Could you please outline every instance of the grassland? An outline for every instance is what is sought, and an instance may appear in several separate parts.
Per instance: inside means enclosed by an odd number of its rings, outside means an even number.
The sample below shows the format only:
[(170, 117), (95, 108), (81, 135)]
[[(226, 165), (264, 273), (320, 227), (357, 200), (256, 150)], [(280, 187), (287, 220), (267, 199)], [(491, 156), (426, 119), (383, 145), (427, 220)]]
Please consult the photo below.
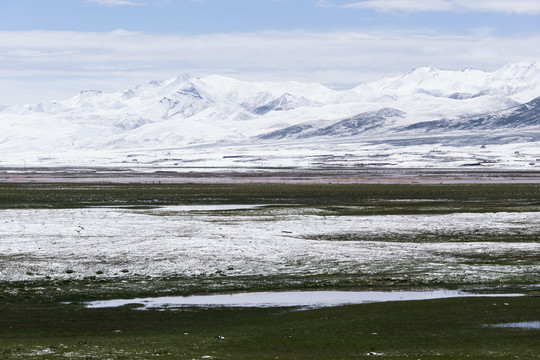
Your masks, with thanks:
[(293, 312), (280, 309), (190, 309), (179, 311), (138, 311), (127, 308), (99, 309), (85, 309), (78, 305), (60, 306), (39, 304), (10, 306), (9, 311), (1, 310), (0, 355), (3, 359), (221, 359), (350, 359), (375, 357), (385, 359), (537, 359), (540, 353), (538, 330), (494, 328), (484, 326), (495, 323), (522, 321), (540, 316), (537, 298), (502, 298), (475, 298), (369, 304)]
[(24, 184), (0, 184), (0, 207), (5, 209), (10, 208), (75, 208), (89, 206), (113, 206), (118, 205), (149, 206), (187, 204), (293, 204), (323, 206), (338, 205), (373, 206), (373, 213), (419, 213), (436, 211), (440, 207), (446, 211), (520, 211), (540, 208), (540, 184), (478, 184), (432, 185), (410, 184), (405, 185), (385, 184), (259, 184), (186, 184), (180, 185), (150, 184), (38, 184), (26, 183)]
[[(322, 359), (342, 359), (374, 357), (388, 359), (536, 359), (540, 353), (539, 330), (485, 327), (490, 324), (540, 320), (538, 268), (540, 264), (538, 245), (540, 237), (536, 215), (540, 210), (540, 185), (514, 184), (436, 185), (302, 185), (280, 184), (193, 185), (21, 184), (0, 184), (0, 241), (18, 246), (17, 234), (26, 232), (25, 248), (0, 255), (1, 262), (24, 267), (24, 278), (0, 281), (0, 359), (8, 359)], [(384, 289), (451, 288), (486, 289), (499, 292), (501, 298), (467, 298), (346, 306), (313, 310), (194, 308), (171, 311), (139, 311), (129, 308), (87, 309), (80, 303), (88, 300), (218, 292), (308, 288), (313, 289)], [(288, 261), (281, 271), (246, 273), (243, 267), (201, 256), (216, 269), (187, 274), (184, 270), (159, 275), (142, 273), (143, 269), (129, 267), (137, 261), (126, 252), (112, 260), (101, 254), (104, 270), (95, 271), (94, 264), (80, 265), (92, 270), (91, 274), (79, 271), (75, 264), (84, 263), (89, 254), (79, 254), (74, 248), (89, 249), (112, 242), (112, 252), (129, 237), (137, 239), (175, 235), (168, 240), (193, 240), (197, 248), (204, 239), (219, 247), (230, 237), (232, 250), (244, 245), (236, 234), (242, 232), (281, 238), (269, 251), (297, 244), (296, 252), (276, 259), (275, 265)], [(161, 207), (180, 204), (275, 204), (264, 209), (203, 212), (187, 215), (177, 211), (153, 211)], [(127, 207), (126, 211), (97, 213), (110, 219), (82, 225), (88, 234), (81, 232), (79, 223), (93, 215), (95, 207)], [(43, 277), (40, 268), (63, 261), (73, 266)], [(31, 247), (33, 242), (66, 252), (40, 260), (43, 249)], [(413, 231), (397, 226), (399, 222), (421, 220), (428, 224)], [(355, 262), (357, 254), (381, 254), (375, 262)], [(329, 249), (320, 261), (310, 256), (311, 247)], [(353, 255), (346, 263), (341, 257), (331, 258), (341, 247)], [(168, 258), (162, 253), (159, 258), (169, 263), (189, 260), (189, 256)], [(417, 248), (410, 258), (391, 257), (397, 252)], [(357, 225), (377, 218), (378, 223), (364, 230)], [(522, 292), (526, 297), (504, 297), (507, 292)], [(445, 223), (446, 221), (471, 221), (470, 226)], [(71, 250), (52, 243), (74, 244)], [(262, 258), (254, 258), (252, 263), (263, 264)], [(161, 230), (175, 224), (170, 233)], [(162, 246), (155, 241), (146, 248)], [(158, 263), (160, 259), (152, 258), (150, 264)], [(253, 251), (264, 243), (246, 249)], [(296, 256), (305, 247), (305, 255)], [(222, 253), (224, 259), (234, 253)]]

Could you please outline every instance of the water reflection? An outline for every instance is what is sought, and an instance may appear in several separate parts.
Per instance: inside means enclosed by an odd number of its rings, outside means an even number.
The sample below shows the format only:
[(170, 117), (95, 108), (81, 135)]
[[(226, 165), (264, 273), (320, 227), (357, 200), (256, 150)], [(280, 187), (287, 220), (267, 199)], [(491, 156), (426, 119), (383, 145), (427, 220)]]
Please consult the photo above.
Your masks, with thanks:
[(89, 302), (85, 305), (90, 308), (115, 307), (133, 304), (139, 304), (141, 308), (147, 309), (152, 308), (203, 307), (296, 307), (313, 308), (377, 302), (398, 301), (423, 300), (459, 297), (522, 296), (521, 294), (476, 294), (453, 290), (437, 290), (433, 291), (300, 291), (244, 293), (211, 295), (165, 297), (107, 300)]
[(506, 323), (487, 325), (485, 325), (489, 327), (504, 328), (512, 328), (533, 329), (540, 329), (540, 321), (528, 321), (524, 322)]

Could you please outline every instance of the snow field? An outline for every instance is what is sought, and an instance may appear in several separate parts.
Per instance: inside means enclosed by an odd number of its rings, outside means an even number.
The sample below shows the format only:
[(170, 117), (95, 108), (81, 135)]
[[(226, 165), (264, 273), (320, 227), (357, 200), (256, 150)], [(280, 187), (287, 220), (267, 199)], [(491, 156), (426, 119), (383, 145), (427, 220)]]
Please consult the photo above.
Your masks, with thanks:
[(25, 168), (40, 167), (104, 167), (128, 169), (140, 172), (153, 172), (162, 170), (180, 173), (188, 173), (202, 167), (207, 172), (229, 170), (242, 171), (268, 167), (279, 168), (297, 167), (306, 169), (331, 167), (370, 168), (408, 168), (519, 169), (536, 170), (540, 168), (540, 142), (517, 142), (510, 144), (488, 145), (484, 148), (479, 145), (460, 145), (452, 146), (439, 143), (395, 146), (386, 144), (373, 144), (367, 139), (349, 142), (335, 139), (325, 139), (325, 141), (291, 143), (287, 142), (271, 144), (224, 144), (181, 148), (177, 147), (165, 150), (143, 149), (89, 151), (80, 151), (20, 152), (0, 157), (0, 166)]
[[(532, 262), (509, 262), (469, 261), (477, 255), (513, 258), (520, 254), (540, 254), (540, 242), (459, 241), (469, 232), (485, 234), (487, 239), (495, 241), (498, 234), (540, 234), (540, 213), (474, 213), (439, 215), (326, 216), (309, 213), (304, 209), (275, 208), (226, 212), (172, 211), (168, 209), (138, 210), (107, 208), (58, 210), (1, 210), (0, 215), (0, 281), (51, 279), (78, 279), (90, 276), (110, 278), (182, 276), (299, 275), (338, 274), (389, 276), (425, 282), (435, 281), (482, 282), (503, 281), (522, 276), (531, 276), (540, 272), (540, 264)], [(392, 241), (400, 235), (414, 236), (425, 233), (445, 235), (459, 233), (456, 241), (441, 242)], [(329, 241), (339, 234), (353, 234), (364, 241)], [(371, 236), (386, 237), (387, 241), (370, 241)]]

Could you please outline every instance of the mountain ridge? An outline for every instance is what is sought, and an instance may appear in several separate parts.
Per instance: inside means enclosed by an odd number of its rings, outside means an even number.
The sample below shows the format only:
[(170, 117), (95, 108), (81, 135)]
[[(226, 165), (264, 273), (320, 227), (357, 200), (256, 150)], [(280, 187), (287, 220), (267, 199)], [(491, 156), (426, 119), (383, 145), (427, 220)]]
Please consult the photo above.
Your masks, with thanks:
[(403, 131), (425, 129), (431, 132), (449, 130), (491, 130), (505, 128), (518, 128), (540, 126), (540, 96), (527, 103), (523, 104), (504, 110), (485, 114), (478, 116), (469, 116), (458, 119), (450, 120), (444, 119), (418, 123), (406, 127)]
[[(179, 149), (196, 146), (213, 147), (216, 155), (223, 146), (270, 147), (277, 142), (292, 147), (311, 142), (314, 150), (326, 148), (330, 152), (340, 150), (326, 141), (344, 141), (355, 151), (355, 143), (401, 144), (408, 147), (439, 143), (445, 145), (444, 139), (467, 139), (472, 131), (486, 143), (510, 144), (513, 140), (532, 141), (540, 131), (538, 121), (540, 86), (540, 65), (536, 63), (513, 63), (491, 72), (469, 69), (455, 71), (421, 67), (402, 75), (386, 78), (347, 90), (334, 90), (319, 84), (307, 84), (296, 82), (246, 82), (218, 75), (201, 77), (185, 74), (166, 80), (155, 80), (113, 93), (104, 93), (98, 90), (85, 90), (71, 98), (43, 104), (9, 107), (0, 111), (0, 165), (11, 156), (26, 153), (39, 158), (41, 153), (58, 153), (62, 154), (92, 152), (118, 153), (137, 149), (150, 153), (166, 148)], [(526, 127), (535, 134), (529, 136), (521, 132)], [(447, 145), (457, 146), (454, 140)]]

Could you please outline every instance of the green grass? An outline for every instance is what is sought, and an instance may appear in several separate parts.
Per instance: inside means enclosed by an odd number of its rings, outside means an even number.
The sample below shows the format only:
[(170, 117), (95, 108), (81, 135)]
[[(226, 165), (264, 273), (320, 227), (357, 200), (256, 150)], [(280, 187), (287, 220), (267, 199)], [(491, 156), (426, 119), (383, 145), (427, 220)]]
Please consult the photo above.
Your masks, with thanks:
[(237, 276), (231, 277), (218, 274), (211, 276), (188, 277), (176, 276), (151, 278), (134, 276), (123, 278), (96, 277), (79, 280), (50, 280), (7, 282), (0, 282), (0, 307), (21, 304), (28, 306), (36, 304), (50, 304), (58, 302), (81, 302), (93, 300), (119, 299), (164, 296), (177, 296), (197, 294), (298, 290), (422, 290), (428, 288), (464, 289), (475, 291), (486, 289), (490, 291), (526, 293), (540, 295), (537, 274), (520, 271), (503, 284), (500, 280), (490, 282), (476, 283), (458, 276), (449, 283), (435, 277), (416, 276), (412, 272), (405, 270), (399, 273), (393, 272), (370, 274), (335, 274), (295, 276), (291, 275), (271, 276)]
[[(499, 231), (448, 231), (443, 230), (436, 232), (424, 232), (408, 234), (404, 233), (378, 234), (347, 233), (335, 234), (324, 234), (305, 237), (308, 239), (330, 241), (369, 241), (392, 242), (423, 243), (473, 242), (514, 243), (535, 243), (540, 241), (540, 233), (534, 232), (529, 233), (516, 231), (509, 231), (502, 233)], [(535, 261), (540, 261), (540, 254), (515, 254), (516, 260), (528, 258)]]
[[(401, 185), (357, 184), (347, 185), (310, 184), (302, 185), (280, 184), (245, 184), (219, 185), (185, 184), (173, 185), (155, 184), (149, 185), (141, 184), (115, 185), (95, 184), (24, 184), (0, 184), (0, 208), (72, 208), (88, 206), (113, 205), (132, 205), (143, 206), (181, 204), (297, 204), (318, 206), (343, 205), (374, 207), (374, 212), (378, 208), (385, 212), (396, 210), (402, 213), (415, 213), (423, 209), (427, 211), (442, 207), (442, 211), (451, 212), (453, 208), (467, 207), (470, 211), (483, 211), (507, 209), (521, 211), (540, 208), (540, 184), (478, 184), (456, 185), (429, 185), (415, 184)], [(345, 215), (360, 210), (335, 207), (329, 210)], [(413, 200), (409, 204), (402, 200)]]
[[(539, 330), (530, 330), (483, 327), (487, 324), (540, 320), (538, 298), (531, 297), (515, 298), (469, 298), (408, 302), (378, 303), (293, 312), (282, 309), (185, 309), (178, 311), (145, 311), (133, 310), (128, 307), (105, 309), (86, 309), (76, 305), (60, 305), (56, 304), (28, 306), (16, 305), (0, 308), (0, 358), (5, 359), (53, 359), (72, 358), (95, 359), (200, 359), (205, 355), (217, 359), (338, 359), (367, 358), (370, 352), (382, 353), (381, 359), (517, 359), (536, 359), (540, 353)], [(42, 356), (28, 356), (41, 350)]]

